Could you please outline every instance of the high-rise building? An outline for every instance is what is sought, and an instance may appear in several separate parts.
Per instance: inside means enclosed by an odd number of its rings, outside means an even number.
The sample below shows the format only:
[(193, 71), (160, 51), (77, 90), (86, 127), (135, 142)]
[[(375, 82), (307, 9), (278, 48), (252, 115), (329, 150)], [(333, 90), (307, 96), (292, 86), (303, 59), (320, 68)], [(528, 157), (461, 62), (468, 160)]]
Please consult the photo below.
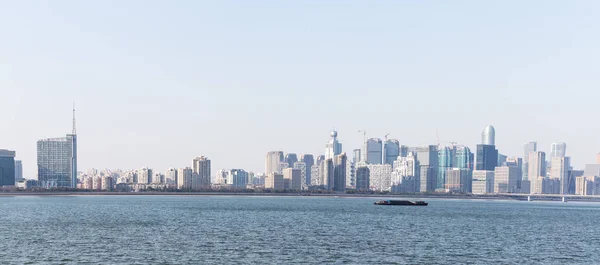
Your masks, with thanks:
[(265, 174), (268, 174), (272, 172), (278, 172), (279, 164), (284, 161), (284, 155), (282, 151), (271, 151), (267, 153), (265, 161)]
[(369, 170), (369, 178), (370, 190), (381, 192), (387, 191), (391, 191), (391, 184), (392, 166), (387, 164), (368, 164), (367, 166)]
[(397, 159), (400, 155), (400, 148), (399, 141), (394, 139), (390, 139), (385, 142), (385, 159), (384, 163), (386, 164), (393, 165), (393, 164)]
[[(248, 183), (248, 172), (242, 169), (231, 169), (228, 174), (227, 177), (227, 184), (231, 185), (232, 187), (241, 188), (245, 188)], [(201, 183), (202, 181), (202, 175), (199, 175), (200, 181)]]
[[(284, 182), (285, 189), (298, 190), (302, 189), (301, 172), (301, 170), (299, 169), (290, 168), (286, 168), (283, 174)], [(285, 185), (286, 183), (289, 185)]]
[(494, 145), (487, 145), (481, 144), (477, 145), (477, 149), (476, 170), (484, 170), (493, 171), (497, 165), (498, 159), (498, 151), (496, 150)]
[(15, 160), (14, 160), (16, 152), (7, 150), (0, 149), (0, 186), (16, 186), (15, 179)]
[(330, 133), (331, 138), (326, 145), (325, 155), (325, 159), (332, 159), (337, 155), (341, 154), (342, 152), (342, 145), (337, 139), (338, 134), (335, 130)]
[(165, 173), (165, 183), (171, 185), (177, 185), (177, 175), (178, 171), (176, 169), (171, 167), (172, 168), (168, 168)]
[(482, 144), (485, 145), (495, 145), (495, 130), (493, 126), (491, 125), (490, 125), (486, 127), (482, 133)]
[(193, 172), (192, 168), (188, 167), (184, 168), (180, 168), (178, 171), (177, 176), (177, 188), (183, 190), (192, 189), (193, 177)]
[(472, 173), (472, 194), (485, 194), (494, 192), (494, 175), (495, 171), (479, 170), (474, 170)]
[(293, 168), (294, 163), (297, 162), (298, 162), (298, 158), (296, 154), (294, 153), (286, 153), (285, 156), (284, 161), (289, 164), (288, 165), (289, 168)]
[(211, 160), (204, 156), (200, 156), (193, 159), (193, 173), (197, 174), (198, 180), (197, 185), (200, 187), (205, 188), (210, 186), (211, 182)]
[(284, 169), (288, 168), (288, 163), (286, 162), (281, 162), (278, 164), (277, 171), (275, 172), (282, 174), (283, 174)]
[(283, 174), (280, 174), (275, 172), (272, 172), (268, 173), (265, 179), (265, 188), (267, 189), (271, 189), (276, 191), (285, 189), (284, 188), (284, 181)]
[(406, 157), (399, 157), (394, 163), (393, 171), (391, 177), (392, 192), (401, 193), (411, 193), (418, 192), (420, 187), (420, 183), (418, 182), (418, 178), (419, 166), (416, 158), (413, 152), (409, 152)]
[(77, 139), (75, 123), (75, 109), (73, 109), (73, 124), (72, 133), (62, 138), (54, 138), (38, 140), (37, 145), (38, 185), (45, 188), (58, 187), (64, 187), (77, 188)]
[(566, 153), (566, 143), (562, 142), (558, 142), (560, 143), (552, 143), (551, 148), (551, 154), (550, 158), (561, 157), (565, 157)]
[(370, 189), (370, 185), (369, 181), (370, 177), (369, 169), (366, 164), (367, 163), (363, 164), (359, 161), (356, 168), (356, 190), (362, 191), (366, 191)]
[(537, 151), (537, 142), (529, 142), (524, 144), (524, 154), (523, 161), (522, 176), (524, 180), (528, 180), (529, 164), (529, 154)]
[(347, 161), (346, 164), (346, 188), (349, 189), (355, 189), (356, 185), (356, 177), (355, 173), (356, 173), (355, 167), (356, 163), (352, 161)]
[(314, 164), (315, 166), (315, 161), (313, 155), (309, 154), (304, 154), (300, 156), (300, 161), (306, 164), (306, 171), (305, 182), (304, 186), (307, 187), (311, 185), (312, 179), (312, 168)]
[(445, 181), (445, 190), (448, 192), (453, 192), (468, 193), (472, 192), (472, 171), (469, 169), (451, 168), (446, 170), (447, 172)]
[(551, 158), (551, 177), (560, 180), (560, 185), (559, 194), (569, 194), (569, 185), (571, 181), (570, 176), (570, 157), (555, 156)]
[(307, 167), (305, 162), (295, 162), (293, 166), (293, 169), (296, 169), (300, 171), (300, 178), (301, 180), (300, 189), (304, 190), (308, 189), (306, 188), (308, 187), (306, 177), (307, 179), (307, 174), (309, 171)]
[(381, 139), (377, 138), (369, 138), (366, 143), (367, 163), (370, 164), (382, 164), (382, 143)]
[(519, 191), (518, 184), (518, 180), (521, 173), (519, 167), (505, 166), (495, 167), (494, 178), (494, 193), (518, 193)]
[(360, 162), (361, 160), (361, 149), (354, 149), (353, 152), (353, 157), (352, 161), (355, 163)]
[(139, 169), (137, 174), (138, 176), (138, 183), (141, 184), (148, 184), (152, 182), (152, 169), (150, 169), (145, 167), (140, 169)]
[(346, 180), (347, 176), (346, 172), (347, 168), (347, 158), (346, 153), (342, 153), (340, 154), (335, 156), (333, 160), (334, 172), (333, 185), (334, 186), (329, 188), (335, 191), (345, 191), (346, 187)]
[(453, 167), (457, 168), (468, 169), (474, 170), (474, 158), (473, 154), (468, 147), (464, 146), (456, 146), (456, 150), (454, 156)]
[(402, 157), (406, 157), (408, 155), (409, 151), (409, 150), (408, 146), (402, 145), (400, 147), (399, 156)]
[(439, 167), (438, 169), (437, 184), (436, 189), (448, 189), (445, 187), (446, 181), (446, 175), (448, 172), (448, 170), (453, 168), (454, 152), (453, 153), (454, 148), (451, 148), (447, 146), (439, 146), (438, 151), (438, 163)]
[(420, 192), (433, 192), (437, 187), (438, 170), (439, 166), (437, 145), (431, 145), (423, 147), (416, 147), (417, 157), (418, 163), (420, 168), (419, 171)]
[(508, 157), (505, 155), (498, 153), (497, 164), (496, 162), (497, 166), (503, 166), (507, 160)]
[(15, 160), (15, 180), (20, 181), (24, 179), (23, 176), (23, 168), (22, 161), (20, 160)]
[[(529, 154), (528, 169), (528, 176), (531, 181), (535, 180), (539, 177), (545, 177), (546, 175), (546, 157), (544, 152), (540, 151), (536, 151)], [(532, 191), (533, 189), (533, 181), (532, 183)]]

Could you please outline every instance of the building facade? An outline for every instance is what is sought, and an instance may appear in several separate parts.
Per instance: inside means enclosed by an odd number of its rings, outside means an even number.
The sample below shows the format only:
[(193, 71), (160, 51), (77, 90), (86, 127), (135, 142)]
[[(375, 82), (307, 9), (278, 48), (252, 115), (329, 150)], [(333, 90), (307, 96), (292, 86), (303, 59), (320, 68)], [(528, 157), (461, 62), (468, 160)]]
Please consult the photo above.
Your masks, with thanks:
[(265, 160), (265, 174), (268, 174), (272, 172), (278, 172), (279, 164), (284, 161), (284, 153), (281, 151), (271, 151), (267, 153)]
[(63, 187), (76, 188), (77, 182), (77, 138), (74, 133), (62, 138), (54, 138), (39, 140), (37, 143), (37, 156), (38, 178), (38, 186), (46, 188)]
[(17, 152), (6, 150), (0, 149), (0, 186), (14, 186), (16, 185), (15, 181), (16, 177), (16, 164), (14, 159)]
[(201, 156), (194, 159), (193, 160), (193, 173), (197, 174), (198, 179), (197, 184), (198, 187), (207, 188), (205, 187), (210, 187), (211, 181), (211, 160), (204, 156)]

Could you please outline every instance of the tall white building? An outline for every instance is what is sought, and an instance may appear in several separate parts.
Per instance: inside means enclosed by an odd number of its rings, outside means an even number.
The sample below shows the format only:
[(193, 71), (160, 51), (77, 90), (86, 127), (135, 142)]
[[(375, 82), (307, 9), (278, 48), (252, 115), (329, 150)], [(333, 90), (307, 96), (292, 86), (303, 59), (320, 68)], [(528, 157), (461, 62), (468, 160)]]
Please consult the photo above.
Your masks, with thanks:
[(529, 142), (524, 144), (524, 154), (523, 161), (522, 176), (524, 180), (528, 180), (529, 166), (529, 154), (537, 151), (537, 142)]
[(139, 169), (137, 174), (138, 176), (138, 183), (141, 184), (147, 184), (151, 183), (152, 175), (152, 170), (148, 168), (144, 167), (144, 168)]
[(172, 168), (168, 168), (165, 173), (165, 182), (166, 184), (175, 185), (177, 184), (177, 171), (176, 169), (171, 167)]
[(272, 172), (279, 172), (279, 164), (283, 162), (284, 162), (284, 153), (281, 151), (271, 151), (267, 153), (265, 160), (265, 174), (268, 174)]
[(392, 191), (401, 193), (414, 192), (418, 192), (420, 184), (418, 180), (417, 174), (419, 170), (417, 160), (413, 152), (409, 152), (406, 157), (398, 157), (393, 166), (393, 171), (391, 175), (391, 179)]
[(560, 143), (552, 143), (551, 148), (551, 158), (560, 157), (565, 157), (566, 153), (566, 143), (562, 142), (558, 142)]
[(337, 155), (341, 154), (342, 152), (342, 145), (337, 139), (338, 134), (335, 130), (330, 133), (331, 138), (326, 145), (325, 155), (325, 159), (332, 159)]
[(546, 175), (546, 157), (544, 152), (540, 151), (536, 151), (529, 154), (528, 169), (528, 176), (529, 180), (535, 180), (539, 177), (545, 177)]
[(391, 181), (392, 170), (392, 166), (387, 164), (369, 164), (367, 166), (369, 170), (369, 175), (370, 189), (374, 191), (391, 191), (392, 184)]
[(569, 174), (571, 166), (570, 165), (570, 157), (562, 157), (558, 156), (552, 157), (551, 164), (551, 177), (560, 180), (560, 187), (559, 194), (568, 194), (570, 181)]
[(300, 170), (301, 182), (301, 189), (305, 190), (306, 189), (307, 189), (306, 181), (307, 177), (307, 173), (308, 171), (307, 166), (305, 162), (296, 162), (293, 164), (293, 168), (296, 169)]
[(192, 168), (188, 167), (184, 168), (180, 168), (178, 171), (177, 176), (177, 185), (178, 189), (192, 189), (193, 176), (193, 172)]
[(197, 174), (198, 180), (197, 179), (197, 184), (198, 188), (201, 187), (205, 188), (210, 186), (211, 182), (211, 160), (204, 156), (201, 156), (194, 159), (193, 160), (193, 173)]

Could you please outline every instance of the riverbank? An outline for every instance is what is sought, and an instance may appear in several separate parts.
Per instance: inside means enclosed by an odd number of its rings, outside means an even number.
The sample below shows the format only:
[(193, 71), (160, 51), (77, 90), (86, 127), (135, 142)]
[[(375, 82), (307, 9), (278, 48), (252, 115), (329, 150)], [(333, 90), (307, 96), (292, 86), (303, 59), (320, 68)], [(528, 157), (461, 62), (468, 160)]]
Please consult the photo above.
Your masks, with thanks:
[(521, 201), (530, 199), (537, 201), (561, 201), (564, 196), (569, 201), (600, 202), (600, 196), (557, 195), (542, 195), (512, 194), (490, 195), (476, 195), (454, 194), (360, 194), (338, 193), (254, 193), (232, 192), (87, 192), (49, 191), (47, 192), (4, 192), (0, 193), (0, 197), (13, 196), (272, 196), (283, 197), (287, 196), (292, 197), (322, 197), (375, 198), (403, 198), (426, 199), (447, 199), (490, 200), (517, 200)]

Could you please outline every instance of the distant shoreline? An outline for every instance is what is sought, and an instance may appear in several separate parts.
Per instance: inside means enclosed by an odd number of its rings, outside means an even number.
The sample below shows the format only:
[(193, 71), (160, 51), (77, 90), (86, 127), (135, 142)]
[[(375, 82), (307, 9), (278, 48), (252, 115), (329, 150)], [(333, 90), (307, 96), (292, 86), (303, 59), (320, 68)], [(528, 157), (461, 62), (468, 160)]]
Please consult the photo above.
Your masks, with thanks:
[[(408, 198), (431, 199), (447, 199), (470, 200), (502, 200), (527, 201), (527, 196), (531, 196), (533, 201), (559, 201), (562, 199), (560, 195), (551, 196), (537, 195), (462, 195), (436, 194), (360, 194), (332, 193), (328, 194), (308, 193), (250, 193), (228, 192), (69, 192), (0, 192), (0, 197), (23, 196), (253, 196), (292, 197), (336, 197), (359, 198)], [(600, 197), (579, 196), (573, 195), (566, 195), (568, 201), (577, 201), (600, 202)]]

